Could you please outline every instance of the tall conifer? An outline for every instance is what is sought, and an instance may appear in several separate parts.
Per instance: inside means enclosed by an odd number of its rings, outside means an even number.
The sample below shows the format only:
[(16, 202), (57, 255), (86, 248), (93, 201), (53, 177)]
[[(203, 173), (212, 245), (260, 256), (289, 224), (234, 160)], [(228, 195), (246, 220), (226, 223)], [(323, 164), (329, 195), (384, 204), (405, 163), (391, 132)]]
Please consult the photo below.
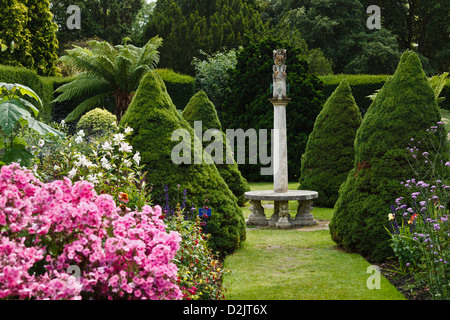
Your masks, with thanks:
[(315, 121), (314, 128), (309, 137), (304, 156), (302, 160), (301, 170), (300, 185), (299, 189), (319, 191), (319, 198), (314, 201), (317, 206), (333, 207), (338, 197), (339, 188), (342, 183), (346, 179), (348, 172), (352, 169), (354, 160), (354, 142), (356, 133), (361, 123), (361, 114), (351, 92), (351, 88), (346, 80), (343, 81), (329, 98)]
[(406, 196), (406, 191), (400, 183), (415, 176), (408, 162), (407, 155), (407, 148), (411, 138), (420, 139), (425, 135), (426, 130), (440, 121), (441, 117), (433, 91), (429, 85), (418, 56), (414, 52), (408, 51), (402, 55), (401, 60), (393, 77), (387, 81), (369, 108), (356, 135), (355, 144), (355, 160), (353, 169), (349, 173), (346, 180), (341, 187), (333, 218), (330, 224), (330, 232), (333, 240), (340, 245), (348, 249), (362, 254), (371, 261), (381, 261), (392, 255), (392, 251), (389, 245), (389, 237), (385, 227), (389, 227), (387, 216), (397, 197)]

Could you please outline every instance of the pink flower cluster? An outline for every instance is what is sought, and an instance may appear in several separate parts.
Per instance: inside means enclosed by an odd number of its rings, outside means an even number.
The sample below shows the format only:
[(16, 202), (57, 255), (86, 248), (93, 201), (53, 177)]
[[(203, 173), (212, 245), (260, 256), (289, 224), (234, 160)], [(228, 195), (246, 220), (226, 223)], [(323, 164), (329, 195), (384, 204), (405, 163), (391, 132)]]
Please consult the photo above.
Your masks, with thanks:
[[(69, 179), (43, 184), (28, 171), (21, 169), (18, 164), (1, 167), (0, 176), (0, 299), (181, 299), (182, 293), (176, 284), (177, 276), (177, 267), (172, 261), (179, 249), (180, 235), (176, 232), (166, 232), (165, 225), (161, 218), (161, 208), (146, 206), (139, 212), (124, 212), (118, 208), (110, 195), (97, 195), (90, 183), (83, 181), (73, 184)], [(80, 270), (78, 277), (74, 277), (70, 271), (73, 266)]]

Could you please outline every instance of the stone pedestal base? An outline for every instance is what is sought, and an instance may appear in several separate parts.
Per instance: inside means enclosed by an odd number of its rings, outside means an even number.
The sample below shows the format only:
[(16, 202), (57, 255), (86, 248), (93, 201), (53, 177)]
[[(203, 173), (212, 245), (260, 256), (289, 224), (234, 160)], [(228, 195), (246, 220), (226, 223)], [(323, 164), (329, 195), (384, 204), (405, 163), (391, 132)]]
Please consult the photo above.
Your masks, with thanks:
[(261, 204), (261, 201), (257, 200), (250, 200), (250, 206), (249, 210), (253, 213), (249, 215), (249, 217), (247, 221), (247, 225), (262, 226), (264, 226), (269, 225), (264, 212), (264, 209)]
[(289, 202), (287, 201), (276, 201), (274, 202), (278, 204), (274, 207), (277, 207), (278, 211), (276, 212), (279, 218), (275, 225), (278, 228), (289, 228), (292, 226), (291, 222), (291, 218), (289, 212)]
[(299, 199), (298, 203), (299, 203), (296, 217), (294, 221), (294, 224), (298, 226), (307, 226), (316, 225), (318, 221), (316, 221), (311, 213), (313, 209), (313, 201), (311, 200), (306, 200), (300, 201)]

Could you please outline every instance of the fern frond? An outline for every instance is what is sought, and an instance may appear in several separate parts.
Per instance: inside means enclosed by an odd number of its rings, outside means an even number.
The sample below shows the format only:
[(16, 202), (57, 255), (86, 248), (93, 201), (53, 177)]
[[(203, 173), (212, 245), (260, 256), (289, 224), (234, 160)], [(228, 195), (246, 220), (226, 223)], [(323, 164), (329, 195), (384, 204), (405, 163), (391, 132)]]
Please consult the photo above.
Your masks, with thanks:
[(115, 80), (119, 87), (125, 91), (129, 92), (129, 77), (128, 77), (130, 70), (131, 65), (132, 67), (132, 61), (129, 59), (123, 56), (118, 56), (115, 60), (115, 64), (116, 68), (115, 71), (115, 76), (116, 76)]
[(60, 60), (68, 64), (68, 66), (83, 70), (87, 72), (95, 73), (100, 76), (106, 80), (110, 81), (114, 81), (115, 78), (113, 73), (114, 66), (112, 62), (104, 56), (92, 55), (92, 53), (80, 52), (74, 53), (76, 54), (61, 57)]
[(76, 79), (73, 81), (62, 86), (55, 91), (58, 92), (62, 92), (59, 96), (54, 99), (53, 102), (61, 102), (84, 97), (88, 97), (106, 92), (110, 92), (114, 90), (114, 86), (112, 86), (109, 82), (102, 79), (82, 79)]
[(102, 105), (104, 100), (107, 96), (111, 94), (111, 92), (105, 92), (107, 93), (100, 94), (85, 100), (80, 104), (66, 117), (65, 122), (69, 122), (73, 121), (77, 119), (83, 114), (97, 107)]

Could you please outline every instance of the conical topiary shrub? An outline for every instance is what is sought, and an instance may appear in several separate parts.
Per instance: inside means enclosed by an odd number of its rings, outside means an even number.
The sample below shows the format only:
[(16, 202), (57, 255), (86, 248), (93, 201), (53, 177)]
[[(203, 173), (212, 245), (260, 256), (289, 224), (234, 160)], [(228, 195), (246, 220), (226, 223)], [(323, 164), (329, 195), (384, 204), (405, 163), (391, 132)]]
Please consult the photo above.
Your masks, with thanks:
[(327, 100), (322, 110), (319, 114), (315, 122), (313, 130), (309, 137), (302, 163), (299, 190), (313, 190), (319, 192), (319, 198), (314, 201), (315, 205), (322, 207), (333, 207), (338, 198), (340, 185), (345, 181), (349, 171), (353, 168), (354, 156), (354, 142), (356, 133), (361, 123), (361, 115), (358, 107), (352, 94), (351, 89), (347, 81), (343, 80), (331, 96)]
[(388, 241), (389, 237), (385, 228), (388, 224), (387, 214), (397, 198), (404, 195), (405, 190), (400, 183), (413, 176), (411, 168), (407, 160), (407, 146), (411, 138), (421, 138), (425, 133), (426, 129), (440, 121), (439, 109), (433, 92), (422, 69), (421, 63), (417, 55), (410, 50), (403, 54), (394, 76), (386, 82), (369, 108), (356, 135), (355, 144), (355, 159), (354, 166), (339, 191), (340, 195), (335, 206), (334, 215), (330, 224), (330, 232), (333, 240), (338, 244), (350, 250), (360, 253), (371, 261), (381, 261), (393, 255)]
[[(223, 143), (227, 143), (226, 136), (221, 129), (221, 124), (214, 105), (209, 99), (207, 95), (204, 91), (200, 91), (193, 96), (182, 113), (182, 115), (190, 124), (193, 128), (195, 122), (201, 121), (202, 129), (202, 135), (209, 129), (216, 129), (221, 131)], [(247, 201), (245, 198), (244, 193), (251, 190), (247, 181), (243, 176), (242, 176), (232, 155), (228, 158), (233, 159), (233, 164), (227, 164), (227, 155), (226, 151), (229, 149), (224, 146), (223, 151), (222, 163), (216, 163), (216, 166), (220, 174), (227, 184), (230, 189), (237, 198), (239, 206), (243, 206)], [(210, 142), (204, 142), (204, 148), (208, 143)]]
[[(212, 210), (212, 214), (207, 223), (207, 230), (211, 235), (210, 242), (213, 250), (219, 251), (222, 256), (233, 252), (246, 238), (244, 217), (236, 199), (217, 170), (214, 164), (206, 164), (204, 160), (199, 164), (194, 164), (194, 160), (189, 164), (175, 164), (172, 155), (174, 149), (181, 141), (172, 141), (172, 134), (180, 130), (190, 137), (185, 144), (190, 147), (192, 152), (187, 158), (192, 159), (202, 154), (201, 142), (196, 138), (194, 131), (187, 121), (179, 114), (166, 90), (165, 84), (155, 72), (149, 72), (142, 81), (127, 111), (121, 120), (121, 124), (131, 126), (134, 131), (130, 142), (141, 154), (142, 162), (145, 166), (148, 182), (153, 184), (152, 199), (154, 203), (163, 205), (165, 201), (165, 186), (169, 186), (169, 191), (172, 195), (178, 191), (178, 184), (181, 189), (187, 189), (187, 206), (203, 207), (207, 198), (207, 204)], [(180, 199), (173, 199), (175, 203), (183, 201)]]

